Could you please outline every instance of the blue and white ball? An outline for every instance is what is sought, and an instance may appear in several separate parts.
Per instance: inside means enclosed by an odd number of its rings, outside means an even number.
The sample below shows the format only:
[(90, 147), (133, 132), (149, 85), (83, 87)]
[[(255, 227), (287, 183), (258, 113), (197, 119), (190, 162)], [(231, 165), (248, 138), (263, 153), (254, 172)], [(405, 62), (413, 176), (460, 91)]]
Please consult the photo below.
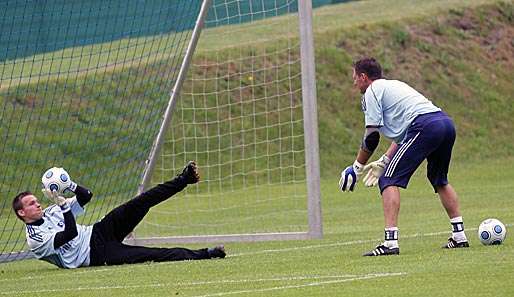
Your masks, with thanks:
[(497, 219), (491, 218), (485, 220), (479, 225), (478, 232), (478, 236), (481, 243), (485, 245), (497, 245), (501, 244), (505, 240), (506, 234), (506, 228), (504, 224)]
[(45, 189), (52, 191), (57, 191), (58, 194), (62, 196), (66, 196), (72, 192), (68, 189), (71, 185), (71, 180), (69, 174), (62, 168), (56, 167), (52, 167), (45, 172), (42, 177), (42, 184)]

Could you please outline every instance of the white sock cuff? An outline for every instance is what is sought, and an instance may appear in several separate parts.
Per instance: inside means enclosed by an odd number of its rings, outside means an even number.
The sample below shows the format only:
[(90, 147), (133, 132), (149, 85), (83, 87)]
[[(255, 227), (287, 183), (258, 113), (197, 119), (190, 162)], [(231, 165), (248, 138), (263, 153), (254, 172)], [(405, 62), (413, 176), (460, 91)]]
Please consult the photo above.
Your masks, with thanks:
[(384, 235), (385, 241), (397, 241), (398, 239), (399, 232), (397, 227), (393, 227), (389, 228), (385, 228)]
[(462, 223), (463, 221), (462, 216), (458, 216), (458, 217), (451, 218), (450, 221), (452, 223)]

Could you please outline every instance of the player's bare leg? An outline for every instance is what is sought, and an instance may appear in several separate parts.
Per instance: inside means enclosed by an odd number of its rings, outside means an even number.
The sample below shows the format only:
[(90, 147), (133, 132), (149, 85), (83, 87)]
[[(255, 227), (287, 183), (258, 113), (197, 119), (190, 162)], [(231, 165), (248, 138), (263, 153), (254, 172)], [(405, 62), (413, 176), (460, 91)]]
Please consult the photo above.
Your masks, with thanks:
[(400, 207), (400, 195), (399, 188), (395, 186), (390, 186), (383, 190), (382, 196), (383, 208), (384, 212), (385, 226), (386, 228), (397, 227), (398, 225), (398, 218)]
[(386, 187), (382, 193), (383, 206), (385, 223), (385, 241), (374, 249), (364, 254), (364, 256), (372, 256), (395, 255), (399, 255), (398, 236), (398, 229), (397, 225), (400, 206), (400, 195), (399, 188), (395, 186)]
[(447, 243), (443, 245), (443, 248), (458, 248), (469, 247), (468, 241), (464, 232), (464, 228), (463, 221), (460, 211), (458, 197), (455, 191), (451, 185), (447, 184), (442, 186), (437, 186), (437, 192), (440, 198), (441, 202), (447, 213), (450, 219), (450, 222), (452, 226), (452, 236), (449, 238)]
[(447, 183), (447, 185), (437, 187), (437, 192), (440, 198), (441, 202), (447, 213), (450, 219), (455, 217), (462, 216), (461, 215), (459, 207), (459, 203), (457, 195), (455, 191), (451, 185)]

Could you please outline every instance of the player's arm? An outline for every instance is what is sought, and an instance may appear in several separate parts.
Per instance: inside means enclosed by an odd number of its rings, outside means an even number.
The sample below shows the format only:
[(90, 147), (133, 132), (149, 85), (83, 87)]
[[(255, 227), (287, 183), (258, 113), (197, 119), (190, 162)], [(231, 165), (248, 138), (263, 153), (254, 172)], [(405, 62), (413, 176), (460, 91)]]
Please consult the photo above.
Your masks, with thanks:
[(77, 236), (78, 234), (76, 222), (67, 199), (61, 196), (55, 191), (51, 191), (44, 189), (42, 190), (46, 192), (46, 196), (52, 198), (57, 206), (61, 208), (64, 220), (64, 230), (56, 233), (54, 240), (54, 249), (57, 249), (71, 240)]
[(75, 219), (73, 215), (69, 206), (68, 205), (66, 211), (61, 208), (63, 212), (64, 222), (65, 227), (64, 230), (57, 233), (54, 238), (54, 248), (56, 249), (67, 243), (78, 235), (77, 227)]
[(366, 164), (372, 155), (375, 150), (378, 146), (380, 139), (379, 126), (367, 126), (365, 130), (361, 145), (356, 160), (361, 164)]
[(339, 181), (339, 186), (341, 191), (353, 191), (355, 187), (356, 183), (361, 175), (365, 173), (368, 168), (364, 165), (366, 164), (376, 148), (378, 146), (380, 138), (379, 130), (379, 126), (367, 126), (362, 141), (361, 146), (358, 152), (357, 157), (353, 164), (345, 168), (341, 173), (341, 177)]
[(386, 152), (385, 154), (390, 160), (393, 157), (398, 148), (398, 144), (393, 141)]
[(82, 186), (78, 185), (77, 184), (75, 188), (73, 191), (75, 194), (77, 201), (81, 207), (85, 206), (91, 199), (93, 195), (93, 193), (88, 189)]
[(339, 186), (341, 191), (353, 191), (360, 176), (364, 174), (366, 170), (365, 165), (378, 145), (380, 138), (379, 128), (383, 125), (383, 110), (382, 106), (383, 88), (375, 90), (371, 84), (366, 91), (362, 98), (362, 111), (364, 112), (366, 128), (362, 142), (356, 158), (353, 164), (345, 168), (341, 173), (341, 177), (339, 181)]

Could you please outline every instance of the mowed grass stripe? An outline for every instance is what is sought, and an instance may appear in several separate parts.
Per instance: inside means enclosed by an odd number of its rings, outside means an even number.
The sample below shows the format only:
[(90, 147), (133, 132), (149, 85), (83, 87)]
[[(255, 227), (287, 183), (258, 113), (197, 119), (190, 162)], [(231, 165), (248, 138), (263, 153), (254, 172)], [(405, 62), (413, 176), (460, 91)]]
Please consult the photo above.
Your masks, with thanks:
[[(349, 241), (339, 241), (331, 243), (291, 247), (286, 248), (257, 250), (258, 251), (236, 253), (227, 255), (227, 258), (243, 257), (247, 257), (262, 254), (270, 254), (305, 250), (310, 249), (318, 249), (341, 246), (345, 246), (369, 243), (373, 243), (381, 241), (380, 237), (379, 238), (369, 239)], [(95, 268), (75, 271), (71, 274), (67, 271), (62, 273), (58, 273), (58, 277), (76, 277), (77, 274), (96, 274), (106, 272), (110, 272), (122, 270), (132, 270), (132, 264), (99, 269)], [(449, 234), (449, 229), (444, 231), (424, 233), (423, 234), (417, 233), (405, 235), (402, 235), (401, 240), (414, 239), (421, 237), (428, 237)], [(40, 274), (38, 275), (29, 276), (18, 278), (12, 278), (0, 279), (0, 283), (4, 282), (32, 280), (42, 279), (47, 276)], [(224, 283), (245, 282), (241, 280), (222, 280), (224, 281), (202, 282), (192, 282), (191, 285), (214, 283)], [(158, 263), (154, 263), (151, 265), (173, 265), (173, 262), (160, 262)], [(314, 278), (323, 278), (342, 277), (344, 276), (317, 276)], [(479, 228), (466, 228), (466, 233), (477, 230)], [(509, 227), (514, 226), (514, 223), (508, 223), (504, 226)], [(343, 277), (358, 277), (355, 275), (346, 275)], [(277, 280), (275, 279), (266, 279), (269, 280)], [(470, 236), (473, 233), (469, 233)]]
[(127, 290), (137, 288), (153, 288), (177, 286), (192, 286), (217, 284), (238, 283), (267, 282), (289, 282), (287, 281), (330, 279), (339, 278), (335, 280), (313, 282), (305, 284), (296, 285), (280, 286), (251, 290), (244, 290), (224, 292), (205, 295), (199, 295), (195, 297), (219, 296), (257, 292), (261, 292), (299, 288), (311, 286), (316, 286), (340, 283), (352, 281), (371, 279), (375, 278), (407, 275), (403, 272), (399, 272), (397, 273), (377, 273), (365, 275), (341, 275), (335, 276), (331, 275), (327, 276), (310, 276), (284, 277), (261, 279), (240, 279), (202, 282), (182, 283), (165, 283), (138, 285), (109, 286), (89, 287), (66, 288), (54, 289), (31, 290), (25, 291), (14, 291), (0, 292), (0, 295), (29, 294), (67, 292), (71, 291), (104, 290), (112, 290), (123, 289)]

